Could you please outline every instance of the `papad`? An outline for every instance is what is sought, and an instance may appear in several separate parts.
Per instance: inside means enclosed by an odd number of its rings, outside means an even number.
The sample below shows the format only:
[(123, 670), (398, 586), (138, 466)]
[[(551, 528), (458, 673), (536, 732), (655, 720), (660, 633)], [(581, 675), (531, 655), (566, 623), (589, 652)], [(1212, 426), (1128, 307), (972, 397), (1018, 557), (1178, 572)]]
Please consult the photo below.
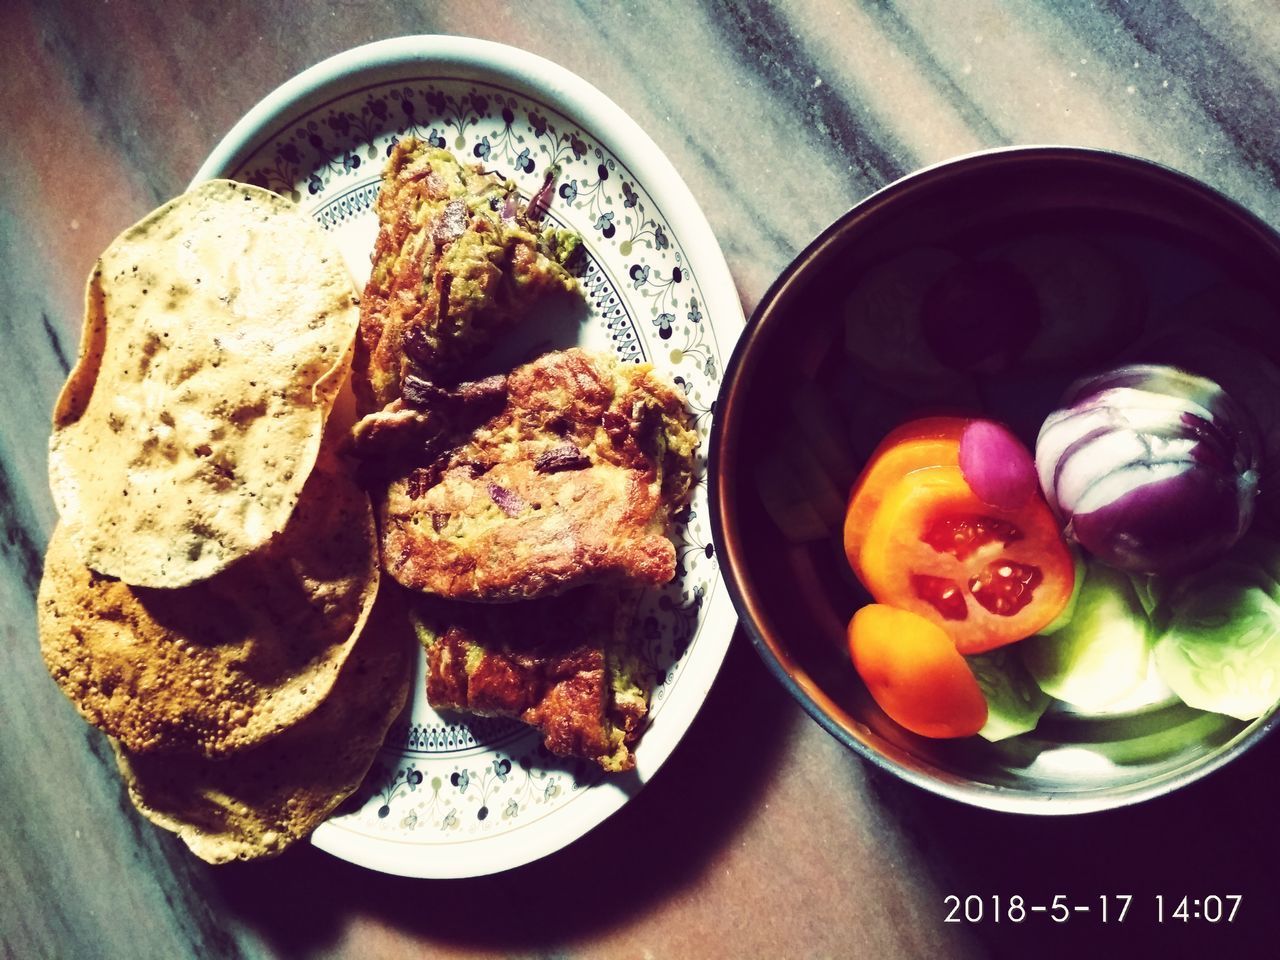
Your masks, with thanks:
[(52, 676), (85, 718), (136, 751), (188, 750), (215, 757), (243, 749), (275, 735), (316, 708), (330, 690), (372, 606), (379, 579), (373, 519), (367, 496), (345, 473), (323, 467), (313, 472), (287, 528), (274, 542), (207, 581), (172, 590), (137, 587), (92, 571), (78, 560), (66, 525), (58, 526), (51, 541), (37, 603), (42, 652)]
[(192, 851), (206, 862), (217, 863), (277, 855), (320, 825), (363, 781), (388, 730), (404, 706), (412, 678), (413, 637), (399, 599), (392, 591), (384, 592), (331, 693), (313, 713), (275, 739), (221, 761), (185, 755), (134, 755), (116, 745), (117, 760), (135, 806), (151, 821), (178, 834)]
[(326, 416), (351, 363), (359, 302), (341, 256), (321, 229), (282, 197), (254, 186), (211, 180), (156, 210), (112, 241), (90, 276), (80, 354), (57, 403), (50, 446), (50, 484), (65, 531), (81, 560), (97, 571), (143, 587), (176, 587), (207, 578), (263, 544), (284, 527), (316, 458)]

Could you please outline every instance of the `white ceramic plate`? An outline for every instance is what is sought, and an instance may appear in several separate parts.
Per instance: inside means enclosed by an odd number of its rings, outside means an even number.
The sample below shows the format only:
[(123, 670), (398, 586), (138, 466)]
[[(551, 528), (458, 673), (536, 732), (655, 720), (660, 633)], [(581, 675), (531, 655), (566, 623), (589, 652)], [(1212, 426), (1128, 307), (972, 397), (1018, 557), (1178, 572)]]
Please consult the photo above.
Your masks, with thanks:
[[(576, 230), (586, 241), (586, 316), (569, 340), (613, 352), (626, 362), (651, 362), (684, 384), (705, 448), (722, 369), (744, 324), (740, 302), (718, 245), (692, 195), (657, 146), (623, 111), (582, 79), (546, 60), (506, 46), (457, 37), (419, 36), (384, 41), (348, 51), (309, 69), (271, 93), (242, 119), (213, 151), (192, 182), (221, 176), (252, 182), (291, 196), (338, 240), (358, 285), (364, 285), (377, 224), (372, 208), (382, 164), (394, 139), (414, 134), (515, 180), (526, 199), (540, 186), (550, 165), (561, 169), (548, 218)], [(634, 773), (608, 778), (591, 765), (558, 760), (542, 750), (539, 738), (515, 722), (439, 716), (426, 703), (421, 662), (410, 708), (391, 732), (363, 790), (313, 835), (314, 844), (344, 859), (385, 872), (416, 877), (464, 877), (509, 869), (560, 849), (618, 810), (659, 768), (689, 726), (719, 669), (736, 620), (711, 545), (705, 477), (675, 532), (679, 560), (677, 580), (642, 601), (633, 628), (636, 641), (659, 678)]]

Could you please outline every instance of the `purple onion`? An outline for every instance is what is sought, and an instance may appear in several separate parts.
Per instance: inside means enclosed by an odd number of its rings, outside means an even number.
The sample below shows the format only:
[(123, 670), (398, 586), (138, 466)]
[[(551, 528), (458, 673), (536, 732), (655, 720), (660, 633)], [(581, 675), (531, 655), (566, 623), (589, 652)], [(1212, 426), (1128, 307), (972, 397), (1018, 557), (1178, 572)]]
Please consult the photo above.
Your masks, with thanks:
[(531, 198), (525, 212), (526, 219), (535, 223), (541, 220), (548, 210), (554, 196), (555, 184), (560, 171), (558, 165), (553, 165), (547, 170), (542, 184)]
[(1065, 524), (1067, 536), (1107, 564), (1133, 573), (1164, 574), (1193, 570), (1221, 556), (1243, 535), (1252, 520), (1258, 484), (1259, 436), (1250, 418), (1216, 383), (1172, 367), (1138, 364), (1080, 380), (1066, 392), (1068, 406), (1047, 417), (1037, 441), (1036, 466), (1042, 492)]
[(486, 488), (490, 498), (508, 517), (516, 517), (527, 508), (527, 504), (519, 494), (490, 481)]
[[(1246, 334), (1236, 331), (1243, 339), (1237, 339), (1229, 326), (1218, 337), (1205, 336), (1205, 324), (1215, 323), (1221, 328), (1224, 319), (1242, 310), (1248, 315), (1250, 304), (1247, 298), (1241, 304), (1241, 293), (1212, 287), (1192, 302), (1200, 320), (1193, 326), (1176, 327), (1165, 333), (1146, 350), (1147, 354), (1216, 381), (1247, 411), (1259, 428), (1262, 445), (1260, 456), (1262, 475), (1271, 478), (1280, 468), (1280, 367), (1261, 350), (1250, 346)], [(1260, 492), (1257, 508), (1260, 520), (1266, 518), (1274, 533), (1280, 523), (1280, 503), (1271, 483)], [(1277, 321), (1264, 303), (1252, 307), (1258, 323), (1268, 329)], [(1234, 304), (1233, 310), (1224, 304)]]
[(503, 222), (508, 224), (516, 222), (518, 214), (518, 195), (516, 191), (512, 190), (505, 195), (502, 205), (500, 215)]
[(1114, 472), (1094, 486), (1091, 496), (1083, 499), (1068, 528), (1068, 535), (1113, 567), (1133, 572), (1164, 575), (1199, 569), (1226, 553), (1244, 533), (1252, 517), (1252, 492), (1243, 507), (1239, 484), (1223, 474), (1199, 468), (1193, 461), (1133, 464)]
[(1025, 502), (1036, 490), (1036, 468), (1029, 453), (1021, 441), (1002, 425), (988, 420), (975, 420), (967, 424), (961, 435), (958, 454), (959, 465), (966, 482), (980, 500), (994, 507), (1002, 509), (1015, 509)]
[(1136, 389), (1173, 401), (1180, 400), (1190, 405), (1193, 412), (1215, 423), (1239, 449), (1241, 455), (1255, 466), (1260, 448), (1259, 432), (1253, 417), (1215, 381), (1173, 366), (1158, 364), (1132, 364), (1077, 380), (1066, 392), (1063, 404), (1075, 406), (1108, 390), (1125, 388)]

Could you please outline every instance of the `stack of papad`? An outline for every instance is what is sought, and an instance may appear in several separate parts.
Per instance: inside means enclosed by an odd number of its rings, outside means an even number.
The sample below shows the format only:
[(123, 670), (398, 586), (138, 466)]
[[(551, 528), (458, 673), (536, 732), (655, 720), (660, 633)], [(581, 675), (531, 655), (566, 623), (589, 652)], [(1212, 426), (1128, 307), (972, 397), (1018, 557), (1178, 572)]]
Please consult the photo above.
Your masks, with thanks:
[(316, 710), (273, 739), (220, 761), (193, 755), (138, 755), (116, 746), (118, 762), (134, 804), (149, 820), (178, 834), (196, 855), (212, 864), (275, 855), (322, 823), (361, 784), (390, 726), (406, 702), (412, 675), (413, 640), (397, 594), (384, 592), (332, 690)]
[(42, 652), (54, 678), (86, 719), (135, 751), (181, 750), (215, 757), (233, 753), (275, 735), (313, 711), (328, 694), (371, 609), (378, 583), (373, 521), (367, 495), (341, 472), (318, 470), (312, 473), (292, 518), (279, 538), (210, 579), (174, 590), (136, 587), (92, 571), (77, 559), (65, 527), (60, 524), (50, 543), (38, 601)]
[(49, 471), (61, 518), (50, 545), (39, 597), (40, 644), (51, 673), (87, 720), (112, 735), (135, 802), (150, 819), (181, 834), (198, 855), (213, 861), (275, 854), (308, 832), (357, 787), (406, 695), (411, 634), (392, 609), (370, 618), (379, 589), (376, 530), (369, 500), (335, 450), (355, 417), (349, 375), (358, 315), (353, 285), (328, 237), (283, 198), (246, 185), (214, 180), (160, 208), (113, 241), (90, 278), (82, 352), (55, 409)]
[(317, 225), (303, 217), (288, 200), (254, 186), (211, 180), (156, 210), (112, 241), (90, 276), (80, 354), (56, 405), (50, 448), (50, 476), (55, 502), (77, 553), (89, 567), (134, 585), (171, 588), (205, 579), (268, 541), (284, 527), (316, 459), (326, 417), (348, 373), (359, 316), (355, 291), (340, 255)]

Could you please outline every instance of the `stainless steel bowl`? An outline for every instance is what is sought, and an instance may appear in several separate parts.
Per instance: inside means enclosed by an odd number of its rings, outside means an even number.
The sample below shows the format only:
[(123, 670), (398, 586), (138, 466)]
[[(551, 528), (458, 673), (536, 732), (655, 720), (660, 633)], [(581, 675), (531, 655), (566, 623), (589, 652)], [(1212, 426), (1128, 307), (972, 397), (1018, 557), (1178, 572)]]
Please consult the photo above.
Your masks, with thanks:
[[(1052, 708), (1034, 732), (999, 742), (930, 740), (911, 735), (888, 719), (869, 696), (849, 663), (844, 625), (868, 597), (849, 572), (829, 510), (831, 490), (845, 496), (871, 444), (899, 420), (942, 408), (982, 410), (1031, 435), (1070, 379), (1103, 360), (1137, 359), (1163, 323), (1189, 325), (1210, 343), (1216, 334), (1213, 302), (1235, 311), (1243, 301), (1280, 314), (1280, 236), (1240, 206), (1185, 175), (1137, 158), (1086, 149), (1038, 147), (990, 151), (931, 167), (890, 185), (851, 209), (804, 250), (770, 288), (752, 317), (726, 370), (711, 438), (710, 473), (714, 538), (731, 595), (744, 625), (768, 668), (814, 719), (849, 748), (913, 784), (956, 800), (991, 809), (1043, 814), (1080, 813), (1115, 807), (1164, 794), (1210, 773), (1257, 743), (1276, 724), (1276, 712), (1250, 723), (1199, 712), (1162, 693), (1101, 717)], [(1046, 356), (1004, 371), (930, 379), (930, 367), (885, 329), (846, 350), (842, 305), (873, 266), (920, 248), (966, 257), (1019, 246), (1045, 236), (1079, 239), (1096, 259), (1098, 249), (1115, 259), (1129, 287), (1123, 315), (1141, 320), (1098, 357)], [(779, 457), (802, 473), (818, 468), (828, 482), (824, 535), (798, 544), (784, 536), (762, 502), (756, 479), (763, 463), (779, 469)], [(1264, 321), (1253, 326), (1259, 349), (1280, 359), (1280, 326)], [(1089, 262), (1071, 264), (1088, 284)]]

